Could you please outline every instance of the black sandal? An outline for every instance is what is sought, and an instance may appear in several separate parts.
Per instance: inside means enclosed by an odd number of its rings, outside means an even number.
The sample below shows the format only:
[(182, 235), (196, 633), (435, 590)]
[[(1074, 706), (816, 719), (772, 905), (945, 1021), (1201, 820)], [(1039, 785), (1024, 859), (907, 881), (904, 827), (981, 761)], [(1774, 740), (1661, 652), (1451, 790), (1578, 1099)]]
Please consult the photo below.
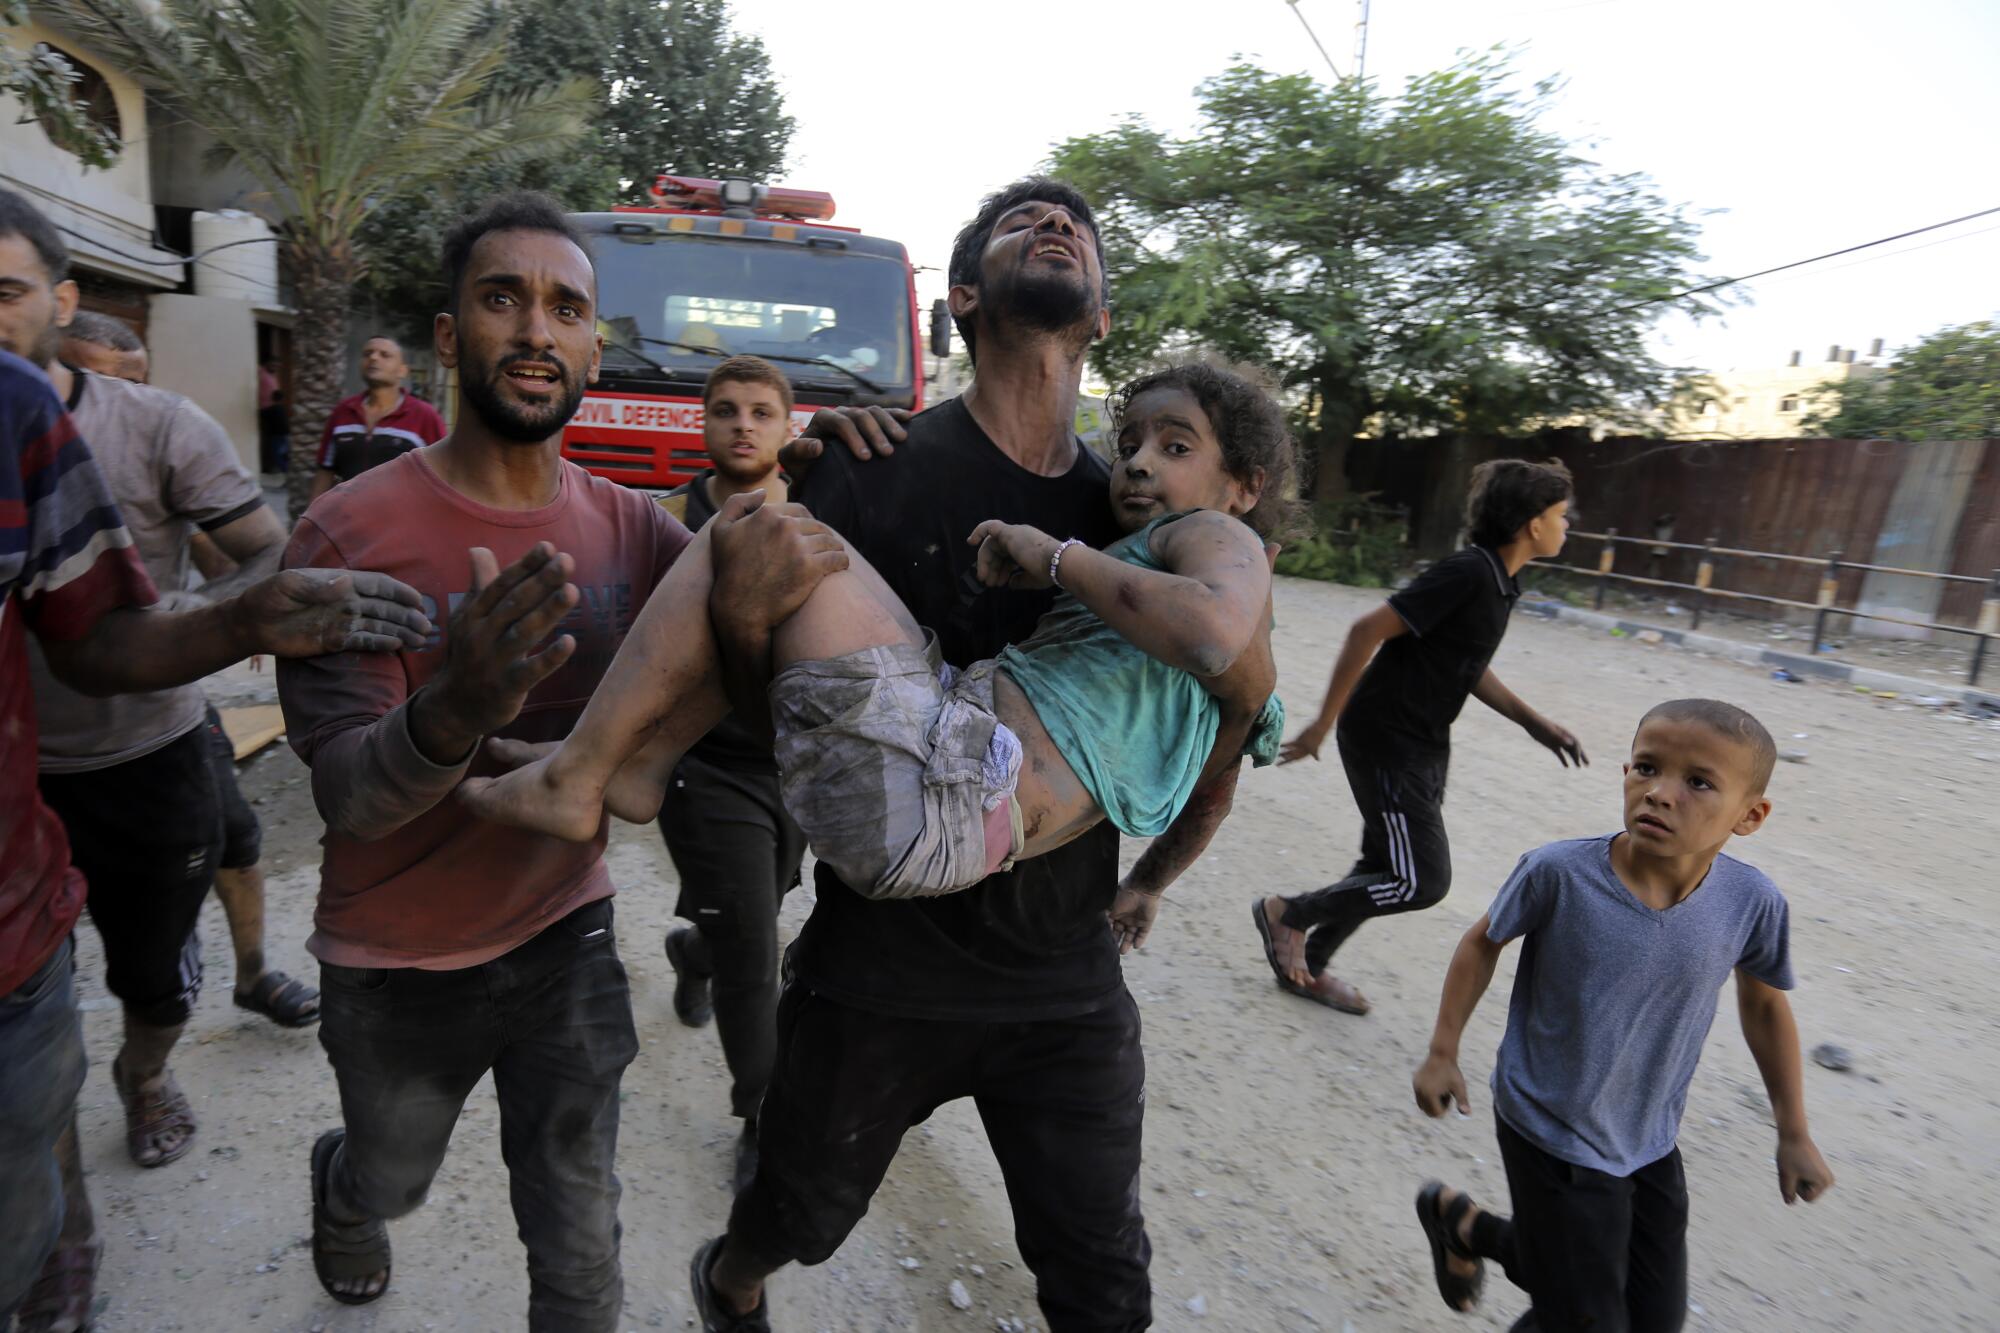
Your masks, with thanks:
[[(311, 1158), (312, 1205), (312, 1254), (315, 1272), (323, 1288), (334, 1300), (351, 1305), (368, 1304), (387, 1292), (392, 1269), (390, 1241), (385, 1223), (379, 1219), (351, 1226), (336, 1223), (327, 1217), (325, 1206), (327, 1175), (333, 1155), (346, 1136), (343, 1127), (323, 1133), (313, 1147)], [(335, 1281), (372, 1278), (379, 1274), (383, 1283), (377, 1291), (352, 1293), (336, 1289)]]
[(316, 989), (279, 971), (271, 970), (259, 977), (248, 992), (236, 991), (233, 997), (236, 1006), (264, 1015), (282, 1027), (297, 1028), (311, 1025), (319, 1020), (319, 994)]
[[(1445, 1187), (1442, 1182), (1434, 1180), (1425, 1183), (1416, 1197), (1416, 1212), (1430, 1245), (1438, 1291), (1445, 1302), (1454, 1312), (1469, 1312), (1477, 1307), (1482, 1293), (1485, 1272), (1483, 1259), (1466, 1249), (1458, 1239), (1459, 1226), (1467, 1211), (1476, 1206), (1468, 1193), (1460, 1191), (1449, 1206), (1441, 1208), (1439, 1201)], [(1477, 1266), (1474, 1275), (1467, 1277), (1453, 1272), (1446, 1261), (1448, 1256), (1471, 1261)]]

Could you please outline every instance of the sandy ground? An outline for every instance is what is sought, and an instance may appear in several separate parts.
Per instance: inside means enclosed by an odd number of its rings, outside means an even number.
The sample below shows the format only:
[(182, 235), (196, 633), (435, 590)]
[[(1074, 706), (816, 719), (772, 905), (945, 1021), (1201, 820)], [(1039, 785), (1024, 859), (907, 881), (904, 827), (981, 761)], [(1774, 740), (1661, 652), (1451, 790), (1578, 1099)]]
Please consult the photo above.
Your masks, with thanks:
[[(1776, 1194), (1768, 1113), (1727, 996), (1690, 1098), (1682, 1139), (1693, 1197), (1692, 1330), (1992, 1329), (2000, 1294), (1994, 1191), (1999, 1140), (1994, 865), (2000, 862), (2000, 727), (1813, 686), (1779, 685), (1746, 667), (1522, 618), (1496, 664), (1515, 689), (1583, 736), (1597, 766), (1571, 773), (1476, 704), (1459, 726), (1450, 811), (1457, 889), (1439, 909), (1366, 928), (1342, 959), (1378, 1007), (1368, 1019), (1344, 1018), (1273, 988), (1244, 909), (1252, 892), (1316, 887), (1351, 860), (1359, 827), (1334, 765), (1254, 774), (1213, 853), (1173, 891), (1152, 943), (1125, 968), (1146, 1020), (1151, 1095), (1143, 1195), (1152, 1238), (1158, 1328), (1239, 1330), (1505, 1328), (1525, 1303), (1495, 1272), (1484, 1314), (1453, 1316), (1437, 1300), (1409, 1200), (1422, 1178), (1441, 1174), (1500, 1204), (1506, 1196), (1483, 1089), (1503, 1020), (1512, 953), (1464, 1044), (1477, 1109), (1471, 1120), (1427, 1121), (1412, 1108), (1408, 1077), (1425, 1046), (1445, 960), (1520, 852), (1543, 841), (1610, 830), (1618, 817), (1618, 760), (1643, 707), (1670, 695), (1713, 694), (1749, 705), (1805, 763), (1779, 767), (1774, 820), (1740, 852), (1770, 872), (1791, 896), (1803, 1041), (1849, 1047), (1852, 1073), (1806, 1068), (1812, 1125), (1840, 1183), (1825, 1203), (1786, 1210)], [(81, 1100), (85, 1153), (106, 1239), (99, 1330), (498, 1330), (522, 1326), (526, 1285), (505, 1191), (490, 1084), (475, 1093), (427, 1206), (394, 1227), (396, 1282), (378, 1305), (350, 1311), (319, 1293), (307, 1253), (307, 1146), (335, 1118), (335, 1088), (312, 1032), (285, 1032), (230, 1006), (227, 935), (212, 899), (203, 922), (210, 980), (175, 1066), (202, 1122), (197, 1148), (175, 1166), (144, 1172), (127, 1161), (107, 1071), (118, 1025), (92, 929), (79, 929), (92, 1072)], [(687, 1328), (686, 1256), (725, 1219), (732, 1130), (717, 1038), (676, 1024), (659, 940), (670, 916), (672, 869), (651, 830), (620, 828), (610, 854), (643, 1051), (625, 1079), (622, 1167), (629, 1328)], [(913, 1133), (867, 1219), (831, 1263), (782, 1275), (772, 1289), (777, 1327), (784, 1332), (1041, 1328), (994, 1164), (966, 1104)], [(277, 746), (247, 765), (243, 782), (266, 820), (274, 961), (304, 975), (319, 830), (297, 760)], [(1299, 713), (1311, 707), (1346, 624), (1378, 595), (1289, 581), (1279, 589), (1283, 689)], [(789, 935), (809, 905), (799, 894), (785, 913)], [(963, 1312), (947, 1298), (954, 1279), (972, 1296)]]

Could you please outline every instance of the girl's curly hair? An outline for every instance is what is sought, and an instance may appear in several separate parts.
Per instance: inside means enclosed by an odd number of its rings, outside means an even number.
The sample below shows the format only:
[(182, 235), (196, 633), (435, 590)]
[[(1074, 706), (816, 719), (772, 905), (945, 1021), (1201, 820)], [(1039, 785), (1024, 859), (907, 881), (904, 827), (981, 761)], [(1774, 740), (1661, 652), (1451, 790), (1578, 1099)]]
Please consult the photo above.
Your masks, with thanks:
[(1275, 395), (1276, 380), (1261, 368), (1206, 359), (1192, 359), (1171, 363), (1135, 378), (1112, 393), (1107, 401), (1112, 439), (1117, 439), (1133, 400), (1148, 390), (1166, 387), (1183, 389), (1196, 399), (1222, 449), (1224, 466), (1235, 479), (1249, 484), (1261, 470), (1263, 481), (1259, 500), (1242, 520), (1267, 540), (1284, 541), (1302, 532), (1304, 507), (1293, 495), (1298, 468), (1298, 449)]

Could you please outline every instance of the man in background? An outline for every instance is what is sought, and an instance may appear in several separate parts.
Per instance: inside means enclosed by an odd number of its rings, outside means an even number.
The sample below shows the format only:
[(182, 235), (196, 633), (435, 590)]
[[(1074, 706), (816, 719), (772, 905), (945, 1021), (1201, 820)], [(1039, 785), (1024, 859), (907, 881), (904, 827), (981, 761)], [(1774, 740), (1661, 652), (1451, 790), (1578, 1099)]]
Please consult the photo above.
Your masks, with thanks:
[(146, 382), (149, 374), (149, 357), (143, 342), (124, 321), (100, 313), (78, 310), (62, 333), (60, 359), (69, 365), (95, 374), (142, 384)]
[(312, 493), (314, 499), (337, 484), (417, 448), (442, 440), (447, 430), (435, 407), (403, 390), (408, 368), (399, 341), (386, 335), (374, 335), (363, 344), (361, 363), (364, 391), (341, 401), (330, 414), (323, 433)]

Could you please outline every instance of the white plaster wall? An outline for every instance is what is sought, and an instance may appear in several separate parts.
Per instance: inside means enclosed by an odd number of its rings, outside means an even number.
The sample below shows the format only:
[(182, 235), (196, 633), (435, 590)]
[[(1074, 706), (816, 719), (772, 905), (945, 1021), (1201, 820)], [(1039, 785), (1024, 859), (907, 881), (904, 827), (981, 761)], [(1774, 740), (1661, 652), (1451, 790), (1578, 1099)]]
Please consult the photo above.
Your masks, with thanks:
[(151, 358), (151, 382), (183, 394), (200, 405), (226, 429), (245, 465), (254, 473), (259, 469), (257, 420), (256, 331), (252, 307), (240, 301), (180, 294), (158, 294), (150, 299), (148, 341)]

